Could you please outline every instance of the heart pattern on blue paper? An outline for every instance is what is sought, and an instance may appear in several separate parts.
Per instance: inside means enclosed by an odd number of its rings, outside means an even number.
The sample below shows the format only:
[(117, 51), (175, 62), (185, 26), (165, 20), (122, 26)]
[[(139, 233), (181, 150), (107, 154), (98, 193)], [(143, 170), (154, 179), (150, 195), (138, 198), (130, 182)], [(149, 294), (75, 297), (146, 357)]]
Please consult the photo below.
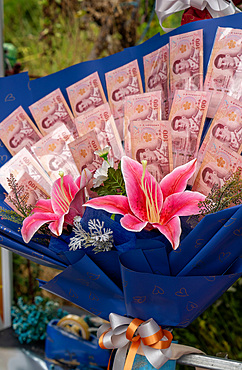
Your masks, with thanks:
[(204, 276), (204, 278), (208, 281), (212, 281), (210, 282), (215, 281), (216, 277), (214, 276)]
[(5, 98), (5, 102), (8, 102), (15, 101), (15, 98), (13, 94), (11, 93), (9, 93)]
[(164, 290), (158, 286), (155, 286), (154, 291), (153, 289), (152, 294), (157, 295), (163, 295), (164, 294)]
[(222, 262), (228, 258), (231, 254), (231, 252), (221, 252), (219, 256), (219, 260)]
[(99, 296), (98, 298), (95, 294), (91, 293), (89, 295), (89, 299), (92, 300), (99, 301)]
[(241, 227), (238, 229), (234, 230), (233, 234), (237, 236), (242, 236), (242, 227)]
[(0, 163), (4, 164), (8, 159), (8, 157), (5, 153), (5, 155), (0, 155)]
[(134, 298), (133, 296), (133, 301), (136, 303), (141, 304), (145, 302), (146, 300), (146, 296), (135, 296)]
[(100, 277), (101, 276), (93, 273), (91, 273), (87, 272), (87, 276), (92, 280), (98, 280)]
[(74, 291), (75, 290), (71, 289), (69, 291), (69, 296), (72, 298), (76, 298), (77, 300), (78, 296)]
[(186, 306), (187, 311), (192, 311), (194, 309), (198, 308), (198, 305), (196, 303), (189, 301)]
[(182, 288), (174, 294), (177, 296), (180, 297), (184, 297), (189, 296), (185, 288), (184, 287)]

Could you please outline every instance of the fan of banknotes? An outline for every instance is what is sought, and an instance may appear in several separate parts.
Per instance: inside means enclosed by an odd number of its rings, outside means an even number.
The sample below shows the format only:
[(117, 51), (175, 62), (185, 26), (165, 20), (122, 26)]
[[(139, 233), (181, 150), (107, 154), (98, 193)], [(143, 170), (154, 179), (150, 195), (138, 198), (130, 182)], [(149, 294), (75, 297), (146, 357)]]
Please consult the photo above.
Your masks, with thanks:
[[(48, 198), (53, 182), (59, 178), (59, 172), (71, 174), (75, 180), (85, 167), (93, 173), (102, 166), (102, 160), (94, 152), (107, 146), (111, 148), (109, 158), (116, 167), (124, 153), (137, 161), (146, 160), (148, 171), (159, 181), (175, 168), (197, 157), (197, 172), (189, 182), (193, 189), (207, 195), (216, 183), (220, 188), (242, 164), (240, 155), (242, 148), (242, 103), (241, 99), (242, 75), (242, 31), (238, 29), (218, 27), (203, 86), (203, 29), (171, 36), (168, 44), (143, 57), (143, 62), (145, 81), (145, 93), (143, 90), (140, 72), (137, 59), (105, 74), (108, 96), (107, 100), (97, 71), (67, 88), (71, 110), (59, 88), (28, 107), (33, 117), (28, 116), (21, 106), (11, 113), (0, 125), (0, 138), (13, 156), (0, 170), (0, 178), (1, 184), (7, 192), (11, 190), (7, 179), (11, 172), (21, 185), (23, 190), (29, 192), (28, 205), (34, 205), (39, 198)], [(206, 134), (203, 129), (209, 117), (211, 121)], [(8, 196), (5, 201), (12, 207)], [(202, 133), (205, 134), (201, 145)]]

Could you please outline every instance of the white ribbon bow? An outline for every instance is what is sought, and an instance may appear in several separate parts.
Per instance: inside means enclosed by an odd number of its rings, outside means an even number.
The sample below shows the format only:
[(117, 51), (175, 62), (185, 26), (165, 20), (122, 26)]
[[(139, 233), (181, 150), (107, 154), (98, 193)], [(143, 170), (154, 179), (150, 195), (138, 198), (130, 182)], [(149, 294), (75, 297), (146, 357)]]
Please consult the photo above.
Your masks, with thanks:
[(241, 11), (233, 4), (232, 0), (156, 0), (156, 13), (158, 17), (161, 26), (166, 33), (174, 29), (170, 28), (165, 28), (162, 24), (165, 19), (169, 16), (175, 13), (186, 9), (192, 7), (202, 10), (207, 9), (213, 18), (230, 15)]
[[(123, 370), (126, 358), (126, 354), (129, 348), (130, 340), (126, 338), (126, 333), (129, 326), (133, 320), (113, 313), (109, 315), (110, 324), (103, 324), (99, 329), (97, 333), (99, 339), (103, 334), (102, 341), (102, 348), (111, 349), (117, 349), (113, 365), (113, 370)], [(145, 338), (149, 337), (158, 333), (161, 329), (159, 325), (152, 319), (141, 323), (137, 328), (135, 332), (135, 336), (141, 336), (140, 345), (142, 349), (144, 354), (149, 362), (157, 369), (164, 365), (171, 357), (172, 353), (170, 345), (167, 349), (156, 349), (151, 346), (144, 344)], [(168, 339), (164, 334), (160, 341), (167, 341)]]

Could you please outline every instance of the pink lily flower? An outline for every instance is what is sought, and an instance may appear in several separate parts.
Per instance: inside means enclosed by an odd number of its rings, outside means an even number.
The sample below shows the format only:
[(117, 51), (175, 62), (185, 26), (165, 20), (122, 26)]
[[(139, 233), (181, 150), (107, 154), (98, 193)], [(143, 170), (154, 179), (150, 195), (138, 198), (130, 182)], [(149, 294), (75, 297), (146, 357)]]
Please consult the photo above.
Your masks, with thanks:
[(46, 223), (49, 223), (49, 228), (53, 234), (58, 236), (61, 235), (63, 229), (64, 223), (72, 225), (75, 216), (81, 216), (82, 218), (85, 209), (81, 206), (86, 202), (84, 189), (93, 175), (86, 168), (74, 183), (74, 181), (71, 175), (62, 176), (54, 182), (51, 194), (51, 199), (40, 199), (36, 204), (30, 216), (29, 216), (23, 221), (23, 225), (21, 231), (23, 239), (27, 244), (39, 228)]
[(146, 169), (147, 162), (143, 160), (141, 164), (124, 155), (121, 161), (121, 167), (124, 179), (127, 196), (115, 195), (105, 196), (89, 200), (84, 206), (91, 207), (97, 209), (103, 209), (111, 213), (124, 215), (120, 221), (122, 226), (126, 229), (131, 231), (138, 232), (145, 228), (149, 230), (154, 229), (158, 229), (169, 240), (175, 250), (179, 245), (180, 240), (181, 228), (179, 216), (186, 216), (200, 213), (199, 212), (198, 202), (205, 200), (205, 196), (199, 192), (185, 191), (188, 179), (194, 174), (196, 167), (196, 158), (186, 164), (176, 168), (169, 174), (164, 177), (158, 185), (156, 180)]

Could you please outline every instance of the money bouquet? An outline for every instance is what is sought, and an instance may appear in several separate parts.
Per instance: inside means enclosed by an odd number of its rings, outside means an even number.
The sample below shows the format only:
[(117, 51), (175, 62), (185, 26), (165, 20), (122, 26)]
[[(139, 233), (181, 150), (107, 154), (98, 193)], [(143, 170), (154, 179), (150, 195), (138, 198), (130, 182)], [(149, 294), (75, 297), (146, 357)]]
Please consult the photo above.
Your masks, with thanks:
[[(1, 147), (5, 162), (0, 170), (1, 184), (8, 194), (2, 206), (2, 218), (0, 227), (2, 246), (42, 264), (64, 270), (49, 282), (39, 281), (43, 288), (80, 306), (92, 313), (110, 321), (111, 326), (103, 326), (99, 334), (102, 348), (118, 348), (113, 367), (130, 369), (139, 346), (153, 367), (160, 368), (171, 356), (172, 328), (187, 326), (237, 280), (242, 273), (241, 244), (241, 157), (242, 141), (241, 125), (242, 107), (240, 91), (241, 78), (232, 71), (228, 72), (217, 55), (232, 49), (237, 59), (230, 63), (238, 69), (242, 34), (240, 28), (241, 14), (220, 20), (210, 20), (182, 27), (169, 35), (157, 36), (152, 40), (104, 60), (89, 62), (31, 82), (28, 103), (29, 114), (21, 107), (12, 106), (0, 125), (1, 138), (8, 151)], [(207, 73), (203, 86), (204, 64), (209, 59)], [(212, 31), (215, 35), (213, 49), (211, 42)], [(71, 106), (64, 97), (65, 89)]]

